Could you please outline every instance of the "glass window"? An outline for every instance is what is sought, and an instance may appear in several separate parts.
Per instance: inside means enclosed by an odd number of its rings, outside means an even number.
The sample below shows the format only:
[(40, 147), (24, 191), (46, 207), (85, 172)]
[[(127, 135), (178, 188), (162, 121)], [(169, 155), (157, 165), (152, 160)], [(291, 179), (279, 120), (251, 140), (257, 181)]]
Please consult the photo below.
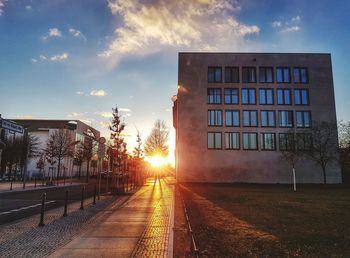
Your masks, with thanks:
[(256, 96), (255, 89), (242, 89), (242, 104), (256, 104)]
[(222, 126), (222, 110), (208, 110), (208, 125), (211, 126)]
[(275, 134), (273, 133), (262, 133), (261, 136), (261, 146), (262, 150), (275, 150)]
[(228, 149), (240, 149), (240, 140), (239, 133), (235, 132), (226, 132), (225, 135), (225, 148)]
[(221, 104), (221, 89), (219, 88), (208, 88), (207, 93), (207, 103), (210, 104)]
[(272, 83), (273, 81), (273, 68), (271, 67), (260, 67), (259, 70), (259, 82), (262, 83)]
[(256, 81), (256, 68), (254, 67), (242, 67), (242, 82), (245, 83), (255, 83)]
[(226, 110), (225, 113), (225, 122), (226, 126), (240, 126), (240, 111), (236, 110)]
[(225, 104), (239, 104), (239, 90), (236, 88), (225, 88), (224, 93)]
[(294, 104), (297, 105), (309, 105), (309, 97), (308, 90), (306, 89), (295, 89), (294, 92)]
[(280, 105), (291, 105), (291, 93), (290, 89), (277, 89), (277, 104)]
[(282, 127), (293, 127), (293, 111), (279, 111), (279, 126)]
[(310, 133), (298, 133), (296, 134), (297, 138), (297, 146), (298, 150), (309, 151), (312, 149), (312, 134)]
[(290, 68), (288, 67), (277, 67), (276, 70), (276, 81), (279, 83), (290, 83)]
[(308, 73), (307, 68), (295, 67), (293, 70), (294, 83), (308, 83)]
[(261, 120), (261, 127), (275, 127), (275, 112), (273, 111), (261, 111), (261, 116), (260, 114)]
[(257, 140), (257, 133), (243, 133), (243, 149), (248, 150), (256, 150), (258, 149)]
[(243, 110), (243, 126), (248, 127), (256, 127), (258, 126), (257, 115), (257, 111), (249, 111), (245, 110), (244, 112)]
[(221, 149), (222, 147), (222, 134), (219, 132), (208, 132), (208, 149)]
[(259, 89), (259, 104), (264, 105), (273, 105), (274, 103), (273, 93), (273, 89)]
[(218, 83), (222, 82), (222, 68), (220, 67), (208, 67), (208, 82), (211, 83)]
[(239, 67), (225, 67), (225, 82), (228, 83), (239, 83)]
[(311, 112), (307, 111), (297, 111), (296, 114), (296, 126), (300, 128), (310, 128), (311, 126)]
[(291, 133), (280, 133), (279, 136), (279, 149), (282, 151), (286, 151), (295, 149), (294, 148), (294, 135)]

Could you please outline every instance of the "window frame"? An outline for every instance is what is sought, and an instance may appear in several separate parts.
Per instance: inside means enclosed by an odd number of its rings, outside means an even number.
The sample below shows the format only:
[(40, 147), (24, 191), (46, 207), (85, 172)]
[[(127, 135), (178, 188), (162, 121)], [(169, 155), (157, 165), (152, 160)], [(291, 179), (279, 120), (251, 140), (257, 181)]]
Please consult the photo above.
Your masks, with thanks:
[[(291, 89), (279, 88), (276, 89), (277, 102), (276, 100), (277, 105), (284, 106), (291, 106), (293, 103), (293, 98)], [(286, 96), (285, 92), (289, 92), (289, 97), (290, 97), (289, 99), (290, 103), (288, 104), (284, 103), (287, 101), (285, 101), (286, 97), (284, 96)], [(282, 91), (282, 96), (283, 102), (281, 105), (279, 102), (279, 91)]]
[[(257, 76), (256, 67), (254, 66), (242, 66), (242, 83), (257, 83)], [(250, 71), (252, 70), (254, 71), (254, 75), (255, 79), (254, 77), (255, 80), (253, 81), (247, 80), (249, 81), (245, 81), (244, 74), (244, 72), (247, 68), (248, 70), (248, 74), (250, 79)]]
[[(242, 110), (242, 127), (259, 127), (259, 122), (258, 111), (256, 110)], [(245, 112), (249, 112), (249, 125), (245, 125), (244, 122), (244, 116), (245, 118), (244, 114)], [(251, 116), (252, 118), (251, 114), (253, 111), (256, 115), (256, 125), (250, 125), (252, 124), (251, 120), (252, 122)]]
[[(208, 66), (207, 75), (207, 82), (210, 83), (222, 83), (222, 67), (220, 66)], [(215, 70), (214, 75), (214, 81), (210, 81), (209, 79), (210, 69), (215, 69), (214, 72)], [(216, 78), (216, 69), (220, 69), (220, 74), (221, 76), (220, 81), (217, 81)]]
[[(239, 66), (225, 66), (224, 69), (224, 82), (227, 83), (240, 83), (240, 71)], [(233, 76), (233, 70), (237, 70), (237, 76), (238, 76), (236, 81), (232, 80)], [(230, 74), (231, 80), (232, 81), (226, 81), (226, 73), (228, 69)]]
[[(279, 151), (290, 151), (295, 149), (295, 143), (294, 134), (292, 133), (279, 133), (278, 136), (278, 143)], [(291, 148), (286, 147), (285, 149), (281, 148), (281, 137), (282, 135), (286, 135), (291, 136), (291, 139), (292, 144)], [(286, 139), (288, 140), (285, 140), (286, 143), (288, 143), (290, 140)], [(285, 145), (287, 146), (287, 144)]]
[[(222, 89), (220, 88), (207, 88), (207, 104), (212, 105), (221, 105), (222, 103)], [(210, 90), (219, 90), (220, 92), (220, 102), (218, 103), (210, 103), (209, 100), (209, 96), (211, 96), (209, 93)], [(216, 94), (212, 95), (214, 98), (214, 100), (216, 95), (214, 95)]]
[[(240, 103), (240, 92), (239, 88), (224, 88), (224, 92), (223, 97), (224, 95), (224, 99), (223, 103), (226, 105), (239, 105)], [(238, 94), (237, 95), (237, 101), (238, 99), (237, 103), (232, 103), (232, 98), (232, 94), (228, 95), (226, 94), (226, 90), (236, 90)], [(226, 103), (226, 96), (230, 96), (231, 102), (231, 103)]]
[[(275, 103), (274, 89), (272, 88), (259, 88), (258, 90), (259, 94), (258, 92), (259, 100), (259, 105), (274, 105)], [(267, 93), (266, 95), (267, 91), (272, 91), (272, 104), (267, 103), (267, 99), (268, 101), (267, 95)], [(265, 91), (265, 101), (266, 103), (261, 103), (260, 100), (260, 91)]]
[[(278, 120), (279, 128), (294, 128), (294, 112), (291, 110), (278, 110)], [(291, 126), (282, 126), (281, 123), (281, 114), (282, 112), (286, 112), (291, 114), (291, 122), (292, 122)]]
[[(263, 66), (259, 67), (259, 83), (274, 83), (274, 68), (271, 66)], [(273, 81), (269, 82), (266, 80), (267, 76), (267, 70), (270, 69), (271, 69), (272, 80)], [(261, 81), (261, 79), (260, 75), (262, 72), (263, 69), (263, 73), (264, 75), (265, 81)]]
[[(260, 134), (261, 136), (261, 140), (260, 147), (261, 145), (261, 150), (266, 151), (275, 151), (276, 149), (276, 134), (274, 133), (268, 132), (264, 132)], [(267, 135), (273, 135), (273, 148), (269, 149), (270, 148), (266, 148), (265, 143), (265, 141), (264, 136)]]
[[(260, 127), (265, 128), (276, 128), (276, 114), (275, 110), (260, 110)], [(269, 125), (264, 126), (262, 120), (262, 116), (263, 118), (262, 112), (267, 112), (269, 114), (271, 111), (273, 114), (274, 126), (270, 126), (269, 123), (270, 122), (266, 123)], [(267, 120), (268, 122), (269, 120), (269, 115), (267, 115)]]
[[(241, 91), (241, 104), (244, 105), (257, 105), (256, 89), (257, 88), (242, 88)], [(244, 103), (243, 100), (243, 91), (244, 91), (247, 90), (248, 96), (247, 94), (248, 98), (248, 103)], [(251, 90), (254, 91), (254, 101), (255, 99), (254, 103), (251, 103), (250, 100), (250, 92)]]
[[(295, 124), (296, 128), (312, 128), (312, 120), (311, 111), (300, 110), (296, 110), (295, 113)], [(310, 126), (305, 126), (305, 118), (304, 113), (308, 113), (309, 115), (309, 122)], [(297, 122), (298, 114), (298, 113), (302, 113), (302, 126), (298, 126), (298, 120)]]
[[(224, 132), (225, 149), (226, 150), (240, 150), (241, 146), (240, 141), (240, 132)], [(226, 145), (226, 135), (228, 135), (229, 134), (234, 134), (238, 135), (238, 147), (236, 148), (228, 148)]]
[[(286, 66), (279, 66), (275, 68), (276, 74), (275, 73), (276, 77), (276, 83), (286, 83), (290, 84), (291, 82), (291, 71), (290, 67)], [(278, 77), (277, 74), (279, 69), (282, 69), (282, 81), (278, 81)], [(285, 81), (285, 77), (284, 72), (285, 69), (288, 69), (288, 82)]]
[[(222, 140), (222, 132), (218, 132), (210, 131), (211, 132), (207, 132), (207, 149), (210, 150), (222, 150), (222, 145), (223, 147)], [(216, 147), (216, 136), (214, 135), (219, 134), (220, 134), (221, 144), (220, 142), (221, 147), (219, 148)], [(209, 148), (209, 134), (213, 134), (214, 138), (213, 139), (213, 148)]]
[[(297, 150), (304, 151), (312, 151), (313, 147), (313, 142), (312, 133), (307, 133), (303, 132), (305, 133), (296, 133), (297, 141), (296, 139), (296, 144), (297, 146), (296, 145)], [(301, 137), (301, 136), (305, 136), (307, 135), (309, 136), (311, 141), (310, 142), (310, 149), (305, 148), (305, 141), (306, 143), (305, 138)], [(300, 148), (299, 140), (301, 139), (303, 138), (303, 148)]]
[[(225, 126), (228, 127), (240, 127), (241, 125), (241, 117), (240, 112), (241, 114), (240, 110), (225, 109)], [(238, 125), (227, 125), (226, 120), (227, 122), (226, 117), (227, 112), (235, 113), (238, 112)], [(232, 122), (234, 121), (233, 119)]]
[[(308, 67), (302, 67), (296, 66), (298, 67), (293, 67), (293, 82), (295, 84), (309, 84), (309, 76)], [(306, 82), (302, 82), (301, 77), (301, 70), (304, 69), (305, 69), (306, 73), (305, 72), (306, 76)], [(295, 75), (294, 71), (297, 70), (298, 70), (299, 74), (299, 78), (301, 80), (298, 82), (295, 81), (295, 77), (294, 75)]]
[[(212, 127), (222, 127), (223, 125), (223, 114), (222, 109), (208, 109), (207, 116), (207, 126)], [(210, 112), (215, 112), (214, 115), (214, 120), (216, 123), (217, 117), (216, 112), (220, 112), (221, 114), (221, 125), (211, 125), (210, 123), (211, 119), (210, 119), (211, 117)]]
[[(254, 151), (259, 150), (258, 135), (258, 133), (254, 132), (242, 132), (242, 149), (245, 150), (249, 150)], [(255, 135), (256, 147), (255, 149), (249, 148), (245, 148), (244, 145), (245, 145), (244, 142), (244, 135), (251, 135), (249, 134), (253, 134)], [(250, 145), (249, 143), (248, 141), (248, 145)], [(248, 139), (250, 139), (249, 137)]]
[[(293, 91), (293, 95), (294, 105), (299, 106), (310, 106), (310, 102), (309, 89), (299, 88), (295, 88)], [(302, 91), (308, 92), (307, 93), (307, 104), (303, 104), (302, 101)], [(296, 95), (298, 95), (301, 103), (299, 104), (296, 103)], [(297, 91), (300, 93), (296, 94), (296, 92)]]

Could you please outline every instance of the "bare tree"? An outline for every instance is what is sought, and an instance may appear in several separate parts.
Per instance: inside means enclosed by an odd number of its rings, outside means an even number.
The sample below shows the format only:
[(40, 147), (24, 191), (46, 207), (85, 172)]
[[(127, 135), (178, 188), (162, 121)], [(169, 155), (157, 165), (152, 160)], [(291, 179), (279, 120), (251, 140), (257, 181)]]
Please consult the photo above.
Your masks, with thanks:
[(147, 138), (144, 147), (145, 154), (148, 156), (152, 156), (159, 155), (163, 157), (167, 156), (169, 152), (168, 139), (169, 135), (169, 131), (164, 121), (158, 120), (154, 123), (154, 126), (150, 134)]
[(95, 137), (91, 136), (85, 136), (84, 139), (84, 141), (81, 146), (82, 146), (83, 152), (82, 151), (83, 157), (83, 161), (84, 159), (87, 163), (86, 180), (87, 183), (89, 181), (90, 171), (90, 162), (93, 157), (95, 154), (95, 148), (97, 145), (97, 140)]
[(332, 161), (337, 160), (338, 156), (337, 130), (336, 123), (324, 122), (314, 122), (311, 130), (312, 134), (312, 140), (313, 146), (311, 151), (307, 153), (312, 160), (321, 166), (323, 174), (323, 181), (325, 185), (327, 182), (326, 168), (328, 164)]
[(341, 165), (343, 182), (347, 183), (350, 182), (350, 130), (350, 122), (348, 121), (349, 122), (340, 121), (338, 124), (339, 155), (339, 161)]
[(81, 177), (81, 169), (84, 159), (84, 150), (83, 143), (78, 143), (76, 147), (74, 153), (74, 164), (79, 166), (78, 175), (79, 180)]
[(137, 134), (136, 138), (137, 137), (136, 141), (137, 145), (134, 149), (133, 152), (134, 156), (138, 159), (141, 159), (143, 155), (143, 151), (141, 147), (142, 143), (142, 140), (141, 135), (139, 131), (140, 130), (137, 130)]
[(78, 142), (73, 140), (71, 136), (70, 132), (64, 129), (59, 129), (55, 131), (54, 132), (54, 133), (50, 135), (46, 145), (45, 152), (45, 153), (49, 160), (55, 159), (58, 163), (57, 174), (57, 181), (59, 180), (61, 164), (62, 160), (67, 157), (72, 157), (74, 149), (73, 148)]

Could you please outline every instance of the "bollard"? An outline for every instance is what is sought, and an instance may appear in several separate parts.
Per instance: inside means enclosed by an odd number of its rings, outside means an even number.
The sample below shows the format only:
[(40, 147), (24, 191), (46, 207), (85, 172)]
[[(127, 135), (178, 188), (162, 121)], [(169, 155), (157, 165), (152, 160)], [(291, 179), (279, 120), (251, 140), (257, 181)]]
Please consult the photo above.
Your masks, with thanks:
[(35, 176), (35, 183), (34, 188), (36, 188), (37, 184), (37, 178)]
[(13, 186), (13, 179), (12, 177), (11, 182), (10, 190), (12, 190)]
[(41, 210), (40, 219), (39, 226), (43, 226), (45, 225), (44, 223), (44, 219), (45, 205), (46, 197), (46, 193), (43, 193), (42, 198)]
[(64, 210), (63, 217), (66, 217), (67, 216), (67, 212), (68, 198), (68, 190), (66, 190), (65, 193), (65, 201)]
[(96, 198), (97, 188), (95, 183), (94, 190), (93, 203), (93, 205), (96, 205)]
[(83, 210), (84, 210), (84, 197), (85, 187), (84, 185), (82, 189), (81, 200), (81, 204), (80, 209)]

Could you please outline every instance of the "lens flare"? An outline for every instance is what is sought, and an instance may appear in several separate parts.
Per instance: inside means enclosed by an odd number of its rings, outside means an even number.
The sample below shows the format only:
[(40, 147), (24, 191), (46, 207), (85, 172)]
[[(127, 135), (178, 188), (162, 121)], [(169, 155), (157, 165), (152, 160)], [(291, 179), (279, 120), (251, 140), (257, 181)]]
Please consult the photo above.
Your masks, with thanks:
[(162, 157), (163, 156), (157, 155), (155, 156), (153, 156), (149, 158), (149, 160), (150, 164), (154, 167), (159, 167), (165, 165), (167, 161), (167, 159)]

